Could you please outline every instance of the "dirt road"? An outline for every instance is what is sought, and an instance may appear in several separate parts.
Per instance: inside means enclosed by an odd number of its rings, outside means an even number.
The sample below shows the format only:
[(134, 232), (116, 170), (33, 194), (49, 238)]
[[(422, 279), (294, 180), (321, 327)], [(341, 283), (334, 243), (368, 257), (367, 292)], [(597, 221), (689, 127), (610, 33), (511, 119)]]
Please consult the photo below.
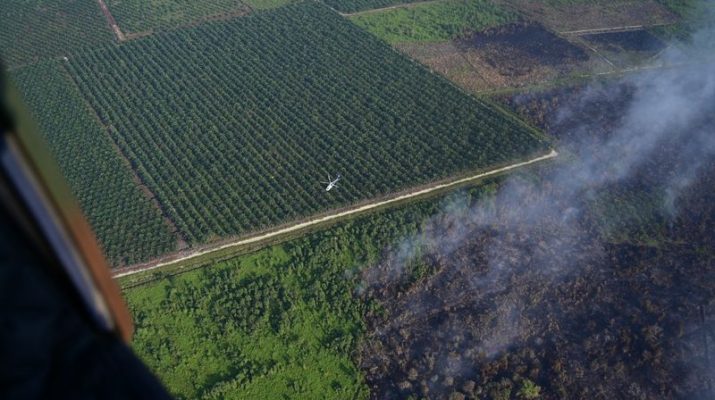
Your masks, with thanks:
[(445, 0), (427, 0), (425, 1), (420, 1), (408, 3), (398, 4), (397, 5), (380, 8), (366, 10), (349, 13), (343, 13), (334, 9), (332, 10), (344, 17), (349, 17), (366, 14), (377, 13), (389, 10), (404, 8), (412, 8), (421, 5), (431, 3), (439, 3)]
[(110, 11), (107, 6), (104, 0), (97, 0), (104, 15), (107, 20), (108, 25), (109, 25), (116, 37), (119, 42), (125, 41), (126, 40), (125, 36), (119, 27)]
[(300, 230), (311, 226), (357, 214), (373, 209), (408, 199), (428, 194), (433, 192), (490, 176), (513, 170), (543, 161), (554, 158), (559, 154), (553, 149), (550, 153), (528, 160), (456, 180), (446, 183), (435, 184), (426, 188), (407, 193), (384, 200), (378, 201), (296, 224), (266, 233), (224, 244), (215, 247), (197, 250), (190, 254), (142, 267), (115, 271), (113, 276), (117, 278), (155, 269), (188, 260), (228, 248), (261, 242), (275, 237)]

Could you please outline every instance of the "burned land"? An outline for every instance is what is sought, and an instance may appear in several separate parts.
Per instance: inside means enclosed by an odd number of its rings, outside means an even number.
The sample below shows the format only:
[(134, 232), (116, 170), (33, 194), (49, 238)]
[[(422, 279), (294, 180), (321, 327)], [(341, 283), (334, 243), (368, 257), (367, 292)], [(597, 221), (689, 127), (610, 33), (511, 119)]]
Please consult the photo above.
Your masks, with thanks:
[(501, 0), (531, 19), (538, 21), (550, 29), (559, 32), (579, 30), (597, 29), (639, 25), (645, 26), (674, 23), (678, 18), (674, 13), (655, 0), (635, 1), (609, 1), (603, 0), (570, 2), (572, 1), (559, 1), (541, 2), (526, 0)]
[(636, 31), (612, 32), (596, 34), (583, 35), (582, 38), (593, 44), (601, 47), (608, 51), (615, 51), (658, 52), (666, 47), (662, 41), (646, 30), (634, 30)]
[(510, 75), (524, 75), (537, 66), (544, 65), (552, 67), (557, 67), (587, 61), (589, 57), (584, 50), (553, 34), (540, 25), (533, 23), (520, 22), (492, 28), (479, 32), (460, 40), (459, 43), (464, 49), (473, 48), (477, 49), (490, 66), (499, 69)]
[(407, 43), (396, 45), (399, 50), (450, 79), (465, 89), (476, 92), (507, 87), (519, 87), (550, 80), (578, 70), (585, 71), (595, 70), (603, 67), (601, 59), (590, 54), (582, 47), (562, 38), (535, 22), (520, 21), (476, 32), (470, 32), (450, 42), (438, 43)]
[[(638, 86), (626, 82), (562, 89), (501, 99), (504, 103), (557, 138), (560, 147), (577, 159), (588, 159), (590, 176), (578, 181), (585, 168), (571, 168), (572, 159), (504, 183), (495, 193), (445, 207), (445, 211), (424, 225), (421, 233), (384, 255), (382, 263), (364, 272), (364, 297), (376, 300), (382, 307), (368, 315), (368, 334), (358, 358), (374, 398), (519, 398), (578, 399), (632, 398), (636, 399), (711, 398), (712, 368), (707, 348), (713, 343), (715, 216), (715, 158), (712, 153), (692, 150), (699, 136), (691, 132), (674, 132), (648, 144), (648, 157), (630, 164), (628, 173), (612, 180), (619, 163), (607, 153), (629, 120), (629, 105), (638, 100)], [(705, 133), (713, 121), (706, 114), (692, 118), (687, 127)], [(689, 171), (689, 182), (672, 184), (672, 175)], [(628, 222), (613, 233), (613, 219)], [(701, 158), (697, 169), (690, 168), (695, 153)], [(676, 186), (679, 190), (672, 199), (667, 196)]]

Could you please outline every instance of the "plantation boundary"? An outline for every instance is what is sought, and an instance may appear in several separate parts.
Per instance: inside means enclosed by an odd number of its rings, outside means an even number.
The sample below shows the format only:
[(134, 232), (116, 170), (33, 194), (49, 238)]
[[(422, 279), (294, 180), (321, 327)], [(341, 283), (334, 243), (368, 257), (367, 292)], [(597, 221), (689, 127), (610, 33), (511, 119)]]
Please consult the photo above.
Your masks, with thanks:
[(294, 224), (286, 227), (212, 247), (197, 250), (184, 256), (175, 254), (162, 261), (136, 266), (118, 269), (114, 271), (113, 278), (119, 278), (175, 264), (229, 248), (259, 243), (280, 236), (301, 230), (315, 225), (333, 221), (350, 216), (362, 213), (381, 207), (441, 190), (451, 188), (466, 183), (513, 170), (550, 159), (555, 158), (558, 154), (554, 149), (549, 153), (529, 160), (516, 163), (452, 181), (443, 183), (436, 183), (428, 187), (398, 195), (387, 199), (376, 201), (352, 208)]
[(404, 3), (391, 6), (365, 10), (348, 13), (344, 13), (337, 10), (332, 7), (327, 6), (339, 14), (344, 17), (349, 17), (367, 14), (376, 13), (382, 12), (395, 9), (408, 8), (412, 8), (420, 5), (434, 3), (439, 3), (445, 0), (427, 0), (423, 1), (420, 1), (408, 3)]

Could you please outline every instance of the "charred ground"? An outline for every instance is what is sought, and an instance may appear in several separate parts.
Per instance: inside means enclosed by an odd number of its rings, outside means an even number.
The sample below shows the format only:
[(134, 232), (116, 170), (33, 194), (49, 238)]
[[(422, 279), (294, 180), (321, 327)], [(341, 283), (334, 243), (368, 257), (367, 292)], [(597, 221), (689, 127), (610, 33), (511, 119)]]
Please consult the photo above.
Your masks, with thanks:
[(623, 51), (656, 52), (664, 49), (666, 46), (661, 40), (646, 30), (634, 30), (636, 31), (612, 32), (598, 34), (582, 35), (584, 39), (594, 44), (602, 46), (607, 50), (612, 51)]
[(562, 67), (587, 61), (590, 57), (584, 50), (557, 36), (536, 23), (519, 22), (488, 29), (468, 36), (458, 41), (459, 45), (466, 51), (471, 47), (479, 51), (488, 64), (494, 68), (499, 68), (502, 73), (508, 75), (523, 75), (529, 73), (535, 67), (544, 65), (552, 67)]
[[(677, 198), (677, 208), (651, 201), (662, 196), (664, 178), (688, 161), (681, 135), (660, 142), (653, 158), (642, 163), (627, 179), (614, 184), (574, 187), (553, 172), (562, 167), (553, 166), (500, 188), (498, 194), (457, 206), (426, 224), (415, 240), (385, 255), (382, 263), (364, 272), (365, 296), (377, 300), (382, 308), (368, 316), (368, 332), (359, 359), (374, 398), (532, 398), (537, 393), (545, 399), (618, 398), (710, 398), (712, 370), (706, 350), (711, 340), (715, 269), (713, 258), (715, 219), (715, 159), (709, 158), (692, 185)], [(518, 112), (559, 139), (563, 148), (578, 152), (592, 152), (594, 160), (609, 158), (599, 152), (620, 124), (635, 89), (626, 83), (563, 89), (503, 99)]]

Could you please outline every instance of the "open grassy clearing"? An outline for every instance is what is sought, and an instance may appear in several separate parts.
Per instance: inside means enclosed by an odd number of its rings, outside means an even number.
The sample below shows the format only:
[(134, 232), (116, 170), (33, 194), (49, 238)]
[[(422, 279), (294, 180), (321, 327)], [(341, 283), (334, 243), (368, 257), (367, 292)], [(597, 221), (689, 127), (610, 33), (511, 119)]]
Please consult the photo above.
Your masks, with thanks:
[(66, 0), (3, 0), (0, 10), (0, 59), (9, 67), (27, 64), (53, 57), (69, 55), (80, 49), (94, 47), (113, 41), (112, 34), (104, 18), (96, 1)]
[[(466, 96), (444, 80), (419, 67), (321, 5), (306, 3), (230, 21), (211, 23), (192, 29), (172, 32), (88, 53), (68, 63), (82, 90), (128, 158), (185, 237), (194, 244), (246, 233), (431, 181), (522, 159), (546, 148), (529, 129), (489, 104)], [(338, 172), (345, 176), (339, 189), (326, 194), (320, 181)]]
[(418, 42), (436, 42), (449, 40), (467, 33), (510, 22), (516, 19), (516, 15), (490, 1), (484, 0), (447, 0), (443, 1), (420, 4), (405, 8), (392, 9), (374, 13), (370, 13), (349, 17), (353, 22), (389, 43)]
[(11, 78), (17, 85), (27, 103), (62, 171), (96, 233), (108, 259), (115, 265), (133, 264), (172, 250), (176, 249), (176, 238), (168, 231), (159, 214), (133, 180), (128, 166), (123, 163), (104, 129), (92, 113), (61, 64), (65, 61), (50, 61), (12, 71)]

